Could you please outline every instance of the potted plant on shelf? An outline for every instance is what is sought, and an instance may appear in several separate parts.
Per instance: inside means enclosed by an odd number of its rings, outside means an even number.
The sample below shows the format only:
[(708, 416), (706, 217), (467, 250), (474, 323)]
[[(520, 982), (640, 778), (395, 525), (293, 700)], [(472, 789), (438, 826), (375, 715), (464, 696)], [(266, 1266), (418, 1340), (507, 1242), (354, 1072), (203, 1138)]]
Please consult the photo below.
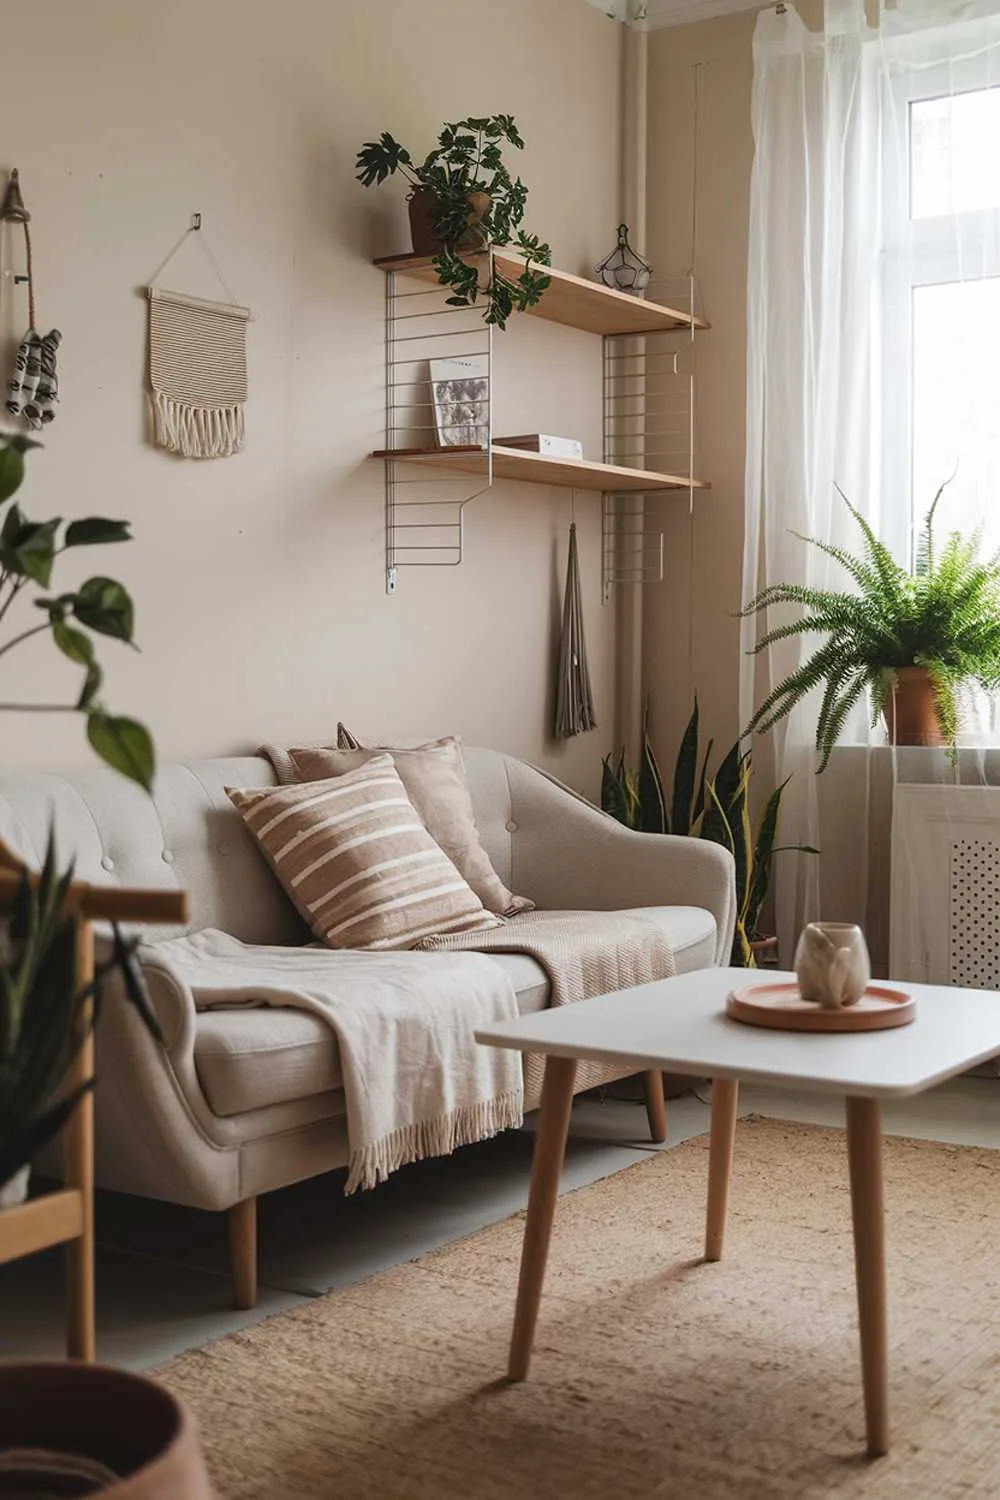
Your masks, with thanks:
[[(420, 163), (386, 131), (377, 141), (365, 143), (357, 156), (357, 179), (365, 186), (380, 184), (398, 171), (410, 182), (409, 211), (414, 253), (431, 256), (441, 284), (451, 288), (450, 305), (471, 306), (484, 295), (483, 321), (503, 329), (510, 314), (537, 305), (550, 280), (538, 267), (550, 263), (550, 247), (521, 228), (528, 192), (520, 177), (512, 177), (503, 159), (503, 142), (519, 151), (525, 146), (512, 116), (500, 114), (445, 124), (432, 151)], [(512, 245), (524, 255), (524, 267), (515, 279), (502, 274), (488, 256), (484, 262), (480, 253), (492, 246)]]
[(874, 726), (882, 716), (893, 745), (947, 746), (954, 755), (958, 728), (958, 690), (971, 682), (990, 692), (1000, 689), (1000, 553), (980, 559), (978, 534), (968, 540), (952, 531), (938, 554), (934, 533), (934, 517), (946, 485), (935, 495), (919, 538), (912, 572), (899, 565), (868, 523), (839, 490), (863, 535), (864, 551), (859, 556), (819, 539), (802, 537), (837, 561), (851, 577), (856, 588), (841, 593), (795, 584), (773, 584), (744, 607), (743, 616), (764, 612), (779, 604), (796, 604), (803, 615), (767, 631), (754, 648), (754, 654), (791, 635), (820, 634), (827, 637), (799, 668), (779, 683), (757, 710), (745, 732), (768, 730), (816, 688), (824, 688), (814, 739), (822, 772), (851, 712), (867, 695)]
[(626, 769), (623, 751), (603, 761), (601, 803), (603, 810), (637, 831), (699, 837), (723, 844), (733, 854), (736, 867), (737, 920), (731, 957), (733, 966), (756, 967), (777, 963), (777, 937), (760, 930), (760, 921), (769, 887), (774, 856), (793, 847), (799, 852), (817, 853), (811, 846), (780, 846), (776, 843), (782, 796), (788, 781), (772, 790), (754, 826), (749, 804), (753, 770), (751, 752), (742, 750), (739, 740), (731, 747), (712, 776), (707, 773), (714, 741), (699, 755), (699, 712), (697, 699), (677, 753), (669, 806), (648, 731), (649, 707), (646, 712), (639, 769)]
[[(93, 984), (80, 984), (76, 969), (78, 916), (70, 901), (73, 870), (58, 871), (54, 836), (50, 835), (42, 870), (36, 879), (0, 844), (0, 1093), (0, 1215), (21, 1215), (30, 1159), (64, 1127), (94, 1084), (93, 1075), (68, 1088), (69, 1067), (86, 1043), (109, 976), (119, 970), (124, 992), (156, 1036), (160, 1033), (146, 997), (133, 945), (114, 929), (107, 956), (95, 965)], [(140, 1376), (78, 1363), (0, 1366), (0, 1494), (106, 1494), (131, 1500), (183, 1494), (194, 1500), (209, 1500), (210, 1491), (190, 1419), (166, 1391)], [(0, 658), (36, 635), (48, 634), (58, 651), (83, 671), (79, 692), (66, 703), (0, 703), (0, 711), (76, 712), (85, 719), (89, 743), (104, 762), (149, 790), (155, 770), (154, 745), (148, 730), (136, 720), (111, 714), (100, 699), (102, 673), (95, 654), (94, 635), (133, 643), (134, 609), (128, 591), (113, 579), (97, 575), (67, 593), (49, 591), (56, 558), (69, 549), (130, 540), (128, 523), (96, 516), (64, 524), (59, 518), (32, 522), (14, 498), (24, 478), (24, 454), (36, 444), (18, 435), (0, 439), (0, 587), (0, 622), (36, 592), (34, 621), (0, 643)]]

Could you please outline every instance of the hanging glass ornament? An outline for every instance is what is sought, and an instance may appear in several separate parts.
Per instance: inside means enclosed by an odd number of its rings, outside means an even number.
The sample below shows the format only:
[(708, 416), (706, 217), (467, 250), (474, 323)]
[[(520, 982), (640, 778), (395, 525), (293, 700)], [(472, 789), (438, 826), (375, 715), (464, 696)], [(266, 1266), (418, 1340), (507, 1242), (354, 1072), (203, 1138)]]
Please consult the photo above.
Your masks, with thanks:
[(617, 244), (610, 254), (594, 268), (596, 275), (608, 286), (627, 293), (640, 294), (646, 290), (652, 273), (652, 268), (630, 245), (627, 225), (622, 224), (618, 226)]

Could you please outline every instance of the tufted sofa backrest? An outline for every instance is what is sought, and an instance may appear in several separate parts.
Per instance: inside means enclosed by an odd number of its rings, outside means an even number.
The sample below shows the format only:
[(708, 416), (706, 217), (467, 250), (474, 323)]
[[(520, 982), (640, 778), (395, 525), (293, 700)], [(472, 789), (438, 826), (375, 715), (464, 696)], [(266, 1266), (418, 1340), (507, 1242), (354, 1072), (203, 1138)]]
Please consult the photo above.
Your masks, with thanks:
[[(191, 898), (190, 931), (215, 926), (244, 941), (274, 944), (301, 942), (307, 931), (224, 792), (227, 786), (256, 787), (275, 783), (271, 764), (261, 756), (161, 765), (152, 797), (108, 768), (92, 767), (65, 774), (21, 772), (0, 778), (0, 840), (35, 868), (42, 862), (49, 825), (54, 824), (61, 862), (73, 857), (78, 878), (92, 883), (187, 890)], [(482, 841), (501, 878), (510, 883), (512, 836), (507, 758), (493, 751), (468, 748), (465, 752), (469, 785)]]

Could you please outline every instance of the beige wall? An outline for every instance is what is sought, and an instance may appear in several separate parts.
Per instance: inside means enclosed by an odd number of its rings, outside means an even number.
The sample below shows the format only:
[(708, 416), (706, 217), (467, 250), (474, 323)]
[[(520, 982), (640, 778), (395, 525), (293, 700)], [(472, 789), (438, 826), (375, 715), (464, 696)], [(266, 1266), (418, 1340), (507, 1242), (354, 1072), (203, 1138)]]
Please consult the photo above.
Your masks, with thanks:
[[(462, 569), (404, 572), (395, 598), (384, 596), (382, 468), (364, 455), (383, 441), (383, 280), (370, 255), (408, 246), (401, 186), (366, 192), (352, 180), (357, 145), (386, 128), (420, 152), (447, 116), (512, 111), (528, 142), (523, 171), (532, 193), (527, 225), (550, 239), (559, 265), (584, 272), (607, 250), (617, 222), (619, 27), (580, 0), (383, 0), (369, 5), (337, 0), (171, 0), (52, 0), (43, 10), (10, 3), (4, 13), (5, 76), (0, 111), (5, 166), (18, 165), (35, 232), (40, 322), (63, 329), (61, 408), (22, 496), (29, 514), (101, 512), (133, 521), (136, 542), (89, 556), (87, 569), (120, 575), (136, 596), (141, 657), (107, 644), (108, 701), (149, 721), (164, 758), (241, 751), (265, 739), (325, 736), (340, 716), (364, 733), (413, 734), (452, 732), (544, 762), (574, 784), (593, 790), (600, 753), (612, 736), (612, 618), (599, 602), (600, 497), (577, 497), (591, 663), (602, 730), (562, 748), (550, 742), (553, 660), (570, 503), (569, 492), (507, 484), (468, 510), (468, 558)], [(237, 296), (251, 306), (249, 449), (228, 461), (178, 462), (144, 440), (144, 302), (137, 294), (197, 209)], [(580, 433), (599, 457), (599, 345), (585, 336), (524, 319), (500, 343), (498, 425)], [(78, 762), (86, 754), (76, 721), (0, 716), (3, 764)], [(64, 697), (75, 681), (43, 650), (3, 663), (0, 699)], [(163, 280), (188, 292), (217, 294), (192, 243)], [(23, 294), (1, 284), (4, 335), (24, 330)]]
[[(696, 380), (697, 472), (711, 483), (712, 491), (696, 495), (693, 520), (687, 513), (686, 498), (664, 498), (650, 504), (651, 523), (665, 532), (666, 573), (664, 586), (646, 590), (644, 624), (644, 684), (653, 702), (654, 733), (667, 769), (697, 691), (707, 732), (728, 747), (738, 732), (739, 623), (733, 616), (741, 604), (746, 413), (746, 291), (749, 200), (753, 153), (751, 121), (752, 41), (757, 12), (750, 10), (696, 24), (658, 30), (650, 36), (649, 85), (649, 258), (663, 275), (687, 270), (691, 262), (695, 86), (698, 91), (696, 277), (711, 330), (697, 339), (693, 357)], [(821, 25), (822, 0), (798, 0), (796, 7), (807, 25)]]
[(649, 131), (649, 258), (666, 275), (686, 270), (691, 263), (694, 90), (698, 87), (696, 276), (710, 330), (697, 338), (693, 355), (696, 380), (697, 471), (713, 488), (696, 495), (693, 518), (688, 516), (687, 497), (669, 497), (652, 502), (650, 523), (665, 531), (665, 584), (647, 590), (645, 602), (645, 687), (653, 702), (655, 740), (668, 775), (679, 736), (697, 691), (707, 734), (728, 745), (737, 734), (738, 627), (731, 614), (739, 607), (742, 563), (745, 424), (745, 352), (747, 221), (752, 151), (750, 122), (751, 42), (756, 12), (744, 12), (707, 22), (657, 31), (650, 38)]

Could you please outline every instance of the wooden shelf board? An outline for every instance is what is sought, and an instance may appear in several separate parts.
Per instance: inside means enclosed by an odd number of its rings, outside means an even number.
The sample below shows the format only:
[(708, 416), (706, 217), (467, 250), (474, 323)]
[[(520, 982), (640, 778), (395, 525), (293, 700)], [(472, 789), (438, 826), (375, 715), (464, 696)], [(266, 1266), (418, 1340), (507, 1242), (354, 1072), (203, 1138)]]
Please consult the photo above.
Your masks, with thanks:
[(0, 1209), (0, 1265), (81, 1236), (83, 1232), (83, 1193), (78, 1189), (64, 1189), (50, 1193), (16, 1206)]
[[(552, 267), (540, 267), (552, 279), (539, 303), (526, 311), (543, 319), (597, 334), (630, 335), (694, 328), (704, 330), (710, 327), (708, 323), (685, 312), (642, 299)], [(434, 284), (437, 280), (432, 257), (410, 254), (377, 258), (374, 264), (386, 271), (397, 271)], [(516, 253), (498, 250), (495, 254), (496, 264), (504, 275), (514, 279), (520, 274), (525, 261)], [(485, 256), (467, 256), (470, 263), (485, 260)]]
[[(607, 492), (649, 492), (671, 490), (706, 489), (710, 486), (701, 480), (690, 481), (685, 477), (582, 460), (564, 459), (522, 450), (493, 446), (493, 470), (495, 478)], [(372, 457), (452, 468), (487, 476), (487, 451), (481, 446), (456, 446), (450, 448), (426, 447), (376, 451)]]

